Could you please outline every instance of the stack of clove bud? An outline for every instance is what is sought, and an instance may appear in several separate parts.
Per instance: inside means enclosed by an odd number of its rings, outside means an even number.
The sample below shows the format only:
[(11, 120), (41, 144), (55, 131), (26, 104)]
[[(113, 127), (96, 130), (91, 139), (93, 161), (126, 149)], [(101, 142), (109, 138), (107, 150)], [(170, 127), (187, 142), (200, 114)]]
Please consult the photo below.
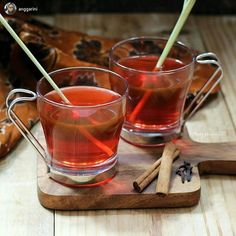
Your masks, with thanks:
[(185, 182), (186, 179), (189, 183), (191, 181), (192, 175), (192, 168), (193, 168), (189, 162), (184, 161), (184, 164), (178, 167), (177, 171), (176, 169), (176, 174), (178, 174), (181, 178), (182, 183), (186, 183)]

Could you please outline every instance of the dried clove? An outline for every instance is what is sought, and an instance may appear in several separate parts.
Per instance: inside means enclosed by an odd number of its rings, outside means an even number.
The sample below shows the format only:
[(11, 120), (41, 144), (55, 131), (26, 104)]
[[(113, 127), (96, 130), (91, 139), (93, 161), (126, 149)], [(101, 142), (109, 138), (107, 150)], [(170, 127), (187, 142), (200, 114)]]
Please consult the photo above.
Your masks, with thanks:
[(192, 177), (192, 168), (193, 168), (189, 162), (184, 161), (184, 164), (178, 167), (177, 171), (176, 169), (176, 174), (178, 174), (181, 178), (182, 183), (186, 183), (185, 182), (186, 179), (189, 183), (191, 181)]

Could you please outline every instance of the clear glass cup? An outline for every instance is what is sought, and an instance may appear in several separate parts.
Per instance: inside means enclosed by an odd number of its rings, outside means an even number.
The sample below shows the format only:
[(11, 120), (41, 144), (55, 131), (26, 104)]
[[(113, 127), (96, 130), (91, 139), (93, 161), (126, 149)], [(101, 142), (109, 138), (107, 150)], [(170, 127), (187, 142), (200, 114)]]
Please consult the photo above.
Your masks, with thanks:
[[(58, 182), (71, 186), (91, 186), (106, 182), (115, 174), (115, 168), (117, 161), (117, 149), (125, 114), (127, 87), (127, 83), (122, 77), (115, 73), (108, 70), (96, 68), (67, 68), (50, 73), (51, 77), (67, 98), (72, 104), (65, 104), (57, 93), (44, 77), (37, 84), (36, 94), (31, 91), (11, 91), (9, 98), (16, 92), (22, 92), (32, 94), (37, 100), (37, 108), (44, 133), (47, 148), (44, 150), (39, 146), (36, 150), (41, 152), (49, 168), (51, 177)], [(12, 117), (12, 106), (9, 113)], [(22, 96), (20, 102), (26, 100)]]
[[(181, 132), (184, 121), (184, 109), (186, 98), (188, 92), (193, 78), (194, 66), (196, 61), (196, 57), (191, 49), (179, 42), (175, 43), (161, 68), (157, 70), (155, 66), (168, 40), (155, 37), (138, 37), (128, 39), (117, 43), (111, 50), (110, 55), (110, 69), (119, 74), (127, 80), (129, 85), (129, 94), (127, 102), (127, 113), (121, 136), (127, 141), (138, 146), (155, 146), (171, 140), (179, 136)], [(198, 61), (206, 65), (206, 60)], [(213, 54), (208, 53), (200, 56), (208, 56)]]

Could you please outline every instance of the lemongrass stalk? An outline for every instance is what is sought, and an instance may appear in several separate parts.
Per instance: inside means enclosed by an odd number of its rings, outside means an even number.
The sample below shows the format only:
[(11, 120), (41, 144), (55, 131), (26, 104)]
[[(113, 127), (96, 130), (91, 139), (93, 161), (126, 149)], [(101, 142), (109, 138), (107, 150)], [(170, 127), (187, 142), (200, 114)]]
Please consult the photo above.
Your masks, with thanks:
[(169, 53), (169, 51), (170, 51), (184, 24), (192, 9), (196, 1), (197, 0), (185, 0), (184, 3), (182, 11), (180, 16), (170, 36), (162, 53), (155, 67), (156, 70), (160, 69), (165, 60)]
[[(43, 75), (48, 81), (51, 85), (56, 91), (63, 101), (67, 104), (71, 104), (70, 102), (65, 96), (46, 71), (45, 70), (40, 64), (34, 56), (22, 41), (11, 27), (0, 13), (0, 21), (2, 24), (6, 29), (9, 32), (19, 45), (25, 52), (32, 61)], [(94, 137), (86, 130), (82, 128), (80, 128), (80, 132), (89, 140), (93, 143), (99, 148), (110, 156), (114, 153), (113, 152), (112, 149), (104, 144), (99, 140)]]
[(65, 96), (62, 92), (49, 75), (34, 56), (23, 42), (19, 37), (8, 23), (0, 13), (0, 21), (1, 23), (11, 35), (32, 61), (42, 74), (56, 91), (63, 101), (68, 104), (72, 104), (70, 102)]

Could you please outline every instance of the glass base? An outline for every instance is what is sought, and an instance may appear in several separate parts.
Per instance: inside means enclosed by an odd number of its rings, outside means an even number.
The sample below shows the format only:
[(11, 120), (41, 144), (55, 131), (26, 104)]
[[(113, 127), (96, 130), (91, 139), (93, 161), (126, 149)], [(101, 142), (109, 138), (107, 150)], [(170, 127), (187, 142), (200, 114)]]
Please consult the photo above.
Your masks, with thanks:
[(134, 130), (125, 128), (123, 128), (121, 134), (122, 139), (123, 139), (129, 143), (130, 143), (137, 146), (148, 147), (152, 147), (164, 145), (165, 143), (170, 141), (179, 137), (180, 133), (180, 130), (176, 130), (176, 129), (171, 131), (165, 132), (160, 133), (159, 131), (158, 133), (152, 132), (145, 132), (141, 130), (139, 131)]
[(63, 185), (70, 187), (89, 187), (98, 186), (103, 184), (109, 181), (115, 176), (117, 169), (117, 155), (109, 160), (109, 163), (106, 163), (105, 168), (101, 169), (96, 168), (93, 170), (89, 169), (91, 170), (71, 171), (63, 171), (62, 169), (58, 169), (51, 167), (49, 167), (49, 176), (55, 181)]

